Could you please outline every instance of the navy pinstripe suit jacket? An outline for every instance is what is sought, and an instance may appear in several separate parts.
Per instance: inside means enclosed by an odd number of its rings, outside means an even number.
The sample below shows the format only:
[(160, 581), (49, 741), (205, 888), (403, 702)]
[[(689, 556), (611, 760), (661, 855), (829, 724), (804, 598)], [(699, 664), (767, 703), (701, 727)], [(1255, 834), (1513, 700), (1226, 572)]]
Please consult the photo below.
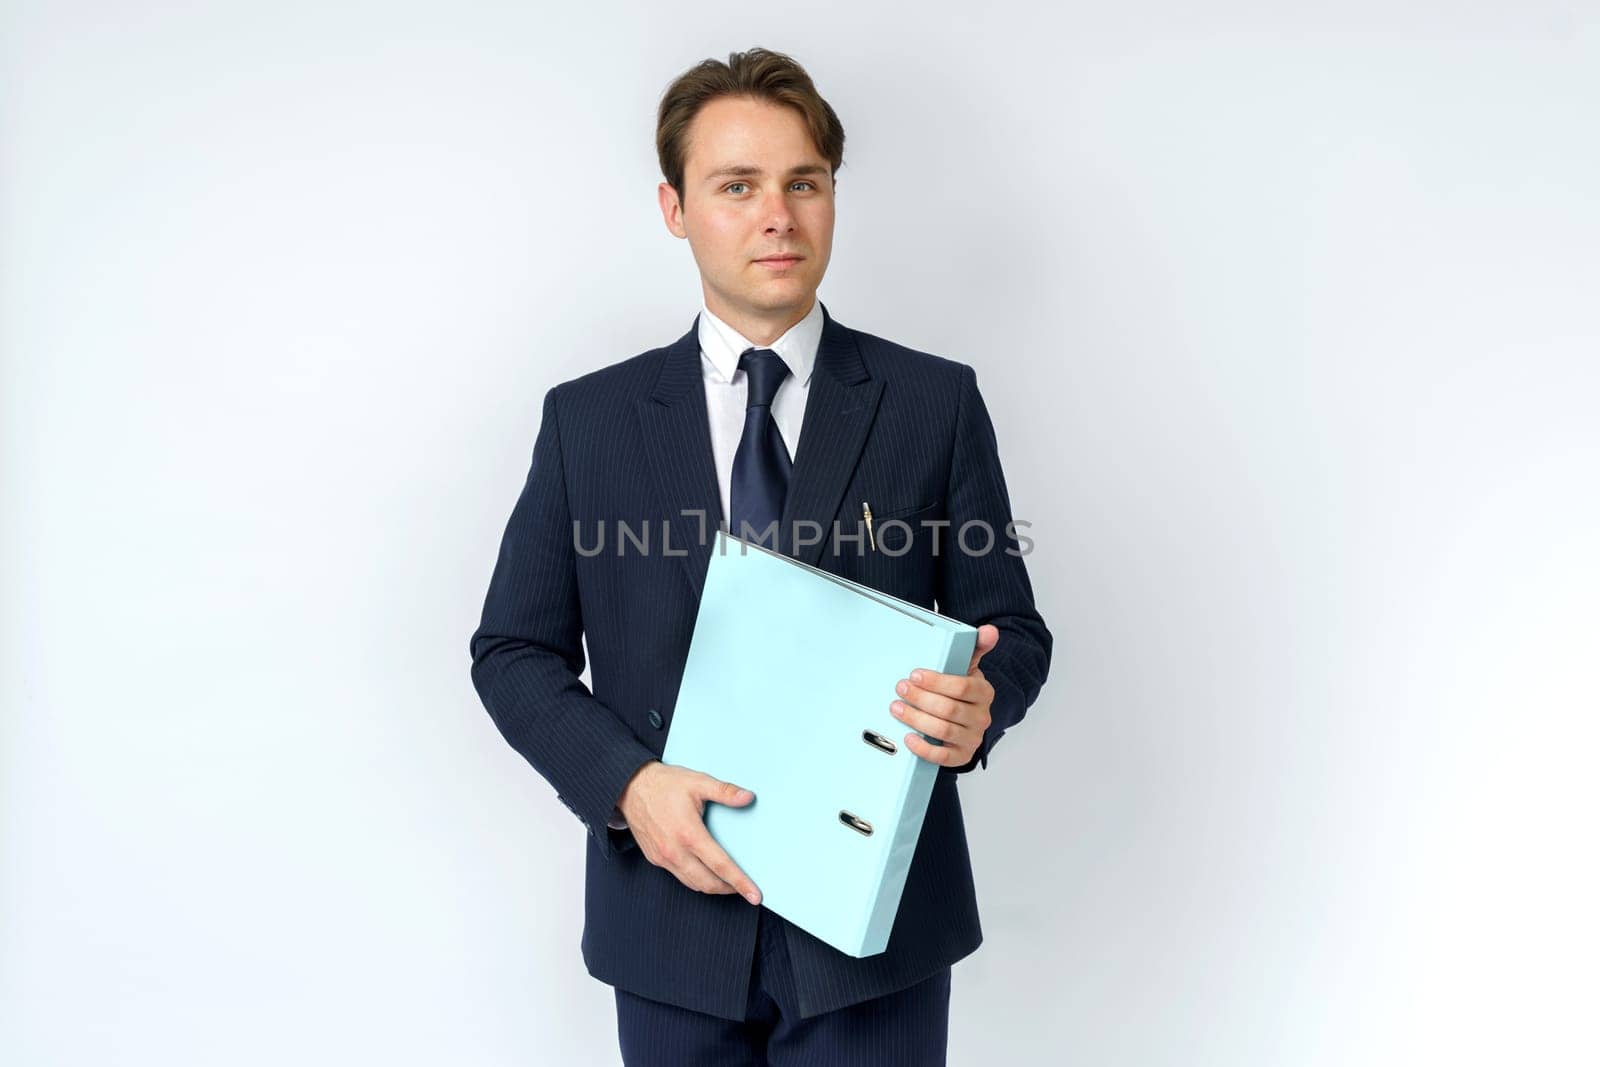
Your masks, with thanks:
[[(630, 776), (664, 749), (721, 506), (711, 446), (696, 325), (675, 341), (549, 389), (525, 484), (510, 515), (470, 652), (472, 681), (496, 726), (588, 829), (582, 958), (593, 977), (643, 996), (731, 1019), (743, 1018), (756, 943), (758, 911), (740, 896), (696, 893), (647, 860), (628, 832), (607, 828), (608, 819)], [(784, 509), (781, 548), (798, 559), (973, 624), (993, 623), (1001, 635), (980, 666), (996, 692), (990, 729), (972, 763), (939, 771), (886, 952), (855, 959), (785, 923), (802, 1016), (828, 1011), (914, 984), (977, 949), (982, 937), (957, 785), (1023, 717), (1047, 676), (1053, 638), (1037, 610), (1017, 542), (1007, 539), (1010, 506), (991, 422), (970, 367), (842, 326), (823, 307), (824, 324)], [(859, 541), (862, 500), (871, 504), (879, 552)], [(986, 555), (982, 527), (969, 528), (963, 552), (955, 535), (970, 519), (986, 521), (996, 540)], [(649, 552), (617, 537), (619, 521), (648, 534)], [(824, 536), (808, 546), (788, 535), (808, 519)], [(593, 691), (581, 683), (586, 641)]]

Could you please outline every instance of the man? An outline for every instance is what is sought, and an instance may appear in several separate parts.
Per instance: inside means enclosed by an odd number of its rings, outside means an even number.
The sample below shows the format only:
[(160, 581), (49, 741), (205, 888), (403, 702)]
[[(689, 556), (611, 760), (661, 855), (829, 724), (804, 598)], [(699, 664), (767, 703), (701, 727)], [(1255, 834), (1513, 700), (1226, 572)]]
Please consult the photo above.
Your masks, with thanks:
[[(944, 1063), (951, 966), (982, 940), (956, 785), (1024, 715), (1046, 678), (1053, 639), (1033, 604), (988, 414), (969, 367), (839, 325), (815, 296), (829, 260), (844, 136), (837, 116), (790, 57), (758, 49), (694, 66), (669, 86), (658, 111), (659, 203), (668, 230), (688, 241), (701, 275), (704, 305), (680, 339), (549, 389), (527, 479), (508, 522), (479, 627), (471, 639), (472, 679), (497, 727), (589, 829), (582, 954), (589, 973), (615, 987), (619, 1041), (627, 1065)], [(859, 960), (839, 952), (763, 907), (758, 888), (705, 831), (704, 804), (749, 804), (739, 785), (661, 761), (709, 558), (712, 523), (755, 536), (804, 561), (981, 627), (968, 673), (943, 675), (917, 663), (884, 689), (914, 754), (941, 765), (886, 952)], [(593, 691), (581, 684), (586, 638)], [(804, 687), (805, 678), (773, 678), (774, 687)]]

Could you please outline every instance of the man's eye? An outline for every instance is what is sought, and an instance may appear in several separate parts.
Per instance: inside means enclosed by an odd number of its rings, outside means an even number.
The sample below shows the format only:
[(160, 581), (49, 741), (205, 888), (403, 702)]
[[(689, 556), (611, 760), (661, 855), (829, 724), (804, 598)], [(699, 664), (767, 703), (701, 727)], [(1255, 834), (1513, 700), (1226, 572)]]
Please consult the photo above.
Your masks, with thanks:
[[(741, 189), (747, 186), (749, 183), (739, 182), (735, 182), (725, 186), (724, 192), (736, 193)], [(797, 185), (806, 187), (809, 189), (815, 189), (814, 184), (806, 180), (802, 180), (791, 183), (791, 187)]]

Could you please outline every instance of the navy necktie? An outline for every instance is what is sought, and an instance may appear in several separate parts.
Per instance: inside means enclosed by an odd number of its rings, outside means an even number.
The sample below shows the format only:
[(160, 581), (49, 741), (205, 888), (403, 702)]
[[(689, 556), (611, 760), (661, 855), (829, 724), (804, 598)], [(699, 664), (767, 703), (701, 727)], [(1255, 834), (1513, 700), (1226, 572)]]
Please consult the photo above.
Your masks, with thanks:
[(741, 354), (738, 366), (747, 375), (747, 410), (743, 433), (734, 458), (730, 488), (729, 530), (732, 534), (777, 549), (780, 542), (775, 536), (782, 511), (792, 462), (771, 411), (771, 404), (780, 384), (789, 372), (787, 365), (771, 349), (751, 348)]

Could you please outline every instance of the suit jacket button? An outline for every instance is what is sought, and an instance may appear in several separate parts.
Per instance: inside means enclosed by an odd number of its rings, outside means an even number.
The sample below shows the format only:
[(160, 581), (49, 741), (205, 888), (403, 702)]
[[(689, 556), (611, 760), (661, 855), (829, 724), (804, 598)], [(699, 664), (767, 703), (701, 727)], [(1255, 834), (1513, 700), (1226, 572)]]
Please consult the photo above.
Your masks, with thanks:
[(663, 728), (663, 721), (662, 717), (657, 710), (652, 708), (648, 713), (648, 718), (652, 726), (658, 730)]

